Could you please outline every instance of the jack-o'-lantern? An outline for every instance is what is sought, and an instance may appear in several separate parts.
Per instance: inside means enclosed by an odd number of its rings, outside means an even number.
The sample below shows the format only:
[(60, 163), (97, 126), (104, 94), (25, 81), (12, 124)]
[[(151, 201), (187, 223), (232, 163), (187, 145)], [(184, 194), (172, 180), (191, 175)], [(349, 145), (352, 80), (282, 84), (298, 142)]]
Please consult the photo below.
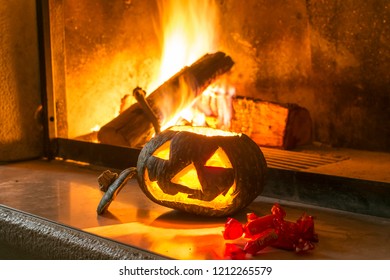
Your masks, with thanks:
[(266, 170), (266, 161), (259, 147), (247, 135), (223, 131), (202, 127), (174, 126), (158, 134), (147, 143), (140, 152), (136, 168), (132, 167), (124, 170), (119, 175), (106, 170), (99, 178), (100, 189), (106, 192), (98, 205), (97, 212), (102, 215), (113, 200), (129, 179), (136, 175), (141, 189), (152, 201), (164, 206), (194, 214), (210, 216), (225, 216), (230, 215), (242, 209), (248, 205), (262, 192)]
[(137, 176), (139, 185), (145, 194), (153, 201), (164, 206), (191, 213), (209, 216), (224, 216), (232, 214), (248, 205), (262, 192), (266, 168), (266, 162), (260, 149), (247, 135), (223, 131), (202, 127), (174, 126), (158, 134), (145, 145), (139, 156), (137, 166)]

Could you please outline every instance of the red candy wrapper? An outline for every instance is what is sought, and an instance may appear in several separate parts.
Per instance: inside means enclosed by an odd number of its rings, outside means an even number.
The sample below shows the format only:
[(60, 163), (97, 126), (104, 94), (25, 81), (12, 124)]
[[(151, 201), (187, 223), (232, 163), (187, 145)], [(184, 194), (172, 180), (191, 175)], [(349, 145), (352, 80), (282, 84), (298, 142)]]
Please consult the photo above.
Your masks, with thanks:
[(278, 239), (278, 235), (275, 230), (276, 229), (268, 228), (259, 235), (255, 238), (257, 239), (252, 239), (247, 242), (244, 247), (244, 251), (249, 254), (254, 255), (266, 247), (271, 245), (277, 241)]
[(306, 251), (314, 249), (314, 243), (318, 242), (318, 236), (314, 230), (314, 217), (304, 214), (295, 222), (285, 221), (286, 213), (278, 204), (274, 204), (271, 210), (271, 214), (265, 216), (259, 217), (254, 213), (247, 213), (247, 223), (243, 225), (238, 221), (232, 218), (228, 219), (225, 225), (225, 230), (223, 233), (225, 240), (232, 240), (237, 239), (243, 236), (247, 240), (243, 248), (235, 244), (226, 244), (225, 258), (236, 259), (243, 259), (248, 255), (255, 255), (268, 246), (299, 252)]
[(278, 225), (276, 229), (277, 233), (278, 232), (279, 239), (275, 242), (274, 247), (287, 250), (295, 250), (296, 244), (298, 243), (299, 237), (298, 227), (296, 223), (285, 221), (279, 221)]
[(301, 237), (304, 239), (314, 242), (318, 242), (318, 235), (315, 233), (314, 228), (314, 218), (305, 214), (304, 214), (297, 220), (298, 230), (301, 234)]
[(227, 240), (233, 240), (238, 238), (242, 236), (244, 230), (242, 225), (240, 222), (233, 218), (228, 218), (228, 219), (225, 225), (225, 230), (223, 233), (224, 239)]
[(281, 208), (279, 204), (274, 204), (272, 208), (271, 209), (271, 213), (280, 219), (284, 219), (286, 215), (286, 212)]
[(249, 220), (245, 226), (244, 227), (245, 237), (248, 238), (252, 238), (266, 230), (274, 227), (274, 222), (276, 218), (275, 215), (269, 215)]

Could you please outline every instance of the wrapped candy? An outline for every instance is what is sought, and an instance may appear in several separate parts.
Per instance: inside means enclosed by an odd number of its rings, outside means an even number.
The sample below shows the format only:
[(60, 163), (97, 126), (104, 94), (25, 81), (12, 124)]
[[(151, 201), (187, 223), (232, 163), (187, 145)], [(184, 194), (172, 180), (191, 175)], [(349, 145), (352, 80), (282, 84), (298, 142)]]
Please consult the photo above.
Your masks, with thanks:
[(272, 245), (277, 248), (288, 250), (294, 250), (299, 239), (299, 236), (298, 227), (295, 223), (281, 220), (283, 221), (279, 221), (277, 227), (276, 231), (278, 232), (279, 237), (277, 241)]
[(282, 220), (278, 221), (277, 230), (279, 237), (277, 242), (272, 246), (279, 248), (289, 250), (294, 250), (297, 252), (305, 251), (314, 249), (314, 243), (318, 242), (318, 235), (314, 231), (314, 220), (312, 216), (309, 216), (304, 213), (297, 221), (296, 223), (291, 222)]
[(225, 230), (223, 233), (224, 239), (227, 240), (233, 240), (238, 238), (242, 236), (244, 230), (242, 224), (237, 220), (233, 218), (228, 218), (227, 222), (225, 224)]
[(276, 218), (275, 215), (271, 214), (266, 216), (255, 218), (257, 219), (249, 220), (244, 227), (245, 237), (247, 238), (251, 238), (256, 236), (256, 235), (261, 233), (266, 230), (274, 227), (274, 223)]
[(271, 228), (268, 228), (260, 234), (255, 237), (257, 238), (249, 240), (245, 245), (243, 251), (249, 254), (254, 255), (266, 247), (271, 245), (275, 242), (276, 242), (278, 238), (278, 234), (276, 233), (275, 229)]
[(282, 207), (278, 204), (274, 204), (271, 210), (271, 214), (265, 216), (259, 217), (254, 213), (247, 213), (247, 222), (243, 225), (238, 221), (232, 218), (228, 218), (223, 235), (226, 240), (232, 240), (244, 237), (247, 241), (242, 249), (238, 245), (232, 244), (226, 245), (225, 258), (237, 259), (247, 255), (254, 255), (258, 253), (263, 249), (268, 246), (300, 252), (314, 249), (314, 243), (318, 242), (318, 236), (314, 230), (314, 218), (304, 213), (296, 222), (293, 222), (284, 220), (286, 213)]
[(280, 219), (284, 219), (286, 215), (286, 212), (281, 208), (279, 204), (274, 204), (272, 208), (271, 209), (271, 213), (276, 216), (276, 217)]

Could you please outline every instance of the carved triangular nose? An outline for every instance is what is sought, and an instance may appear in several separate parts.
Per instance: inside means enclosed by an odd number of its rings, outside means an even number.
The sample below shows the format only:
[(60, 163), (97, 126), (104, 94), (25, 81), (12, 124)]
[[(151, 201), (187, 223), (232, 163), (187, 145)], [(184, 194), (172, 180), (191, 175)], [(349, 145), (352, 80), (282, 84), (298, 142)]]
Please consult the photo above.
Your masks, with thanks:
[(203, 191), (202, 186), (198, 178), (198, 175), (195, 167), (193, 163), (191, 163), (191, 164), (187, 166), (180, 171), (172, 178), (171, 182), (177, 184), (188, 187), (189, 188), (195, 190), (199, 190)]
[(215, 152), (208, 160), (205, 165), (205, 166), (212, 167), (229, 168), (232, 168), (232, 165), (228, 157), (221, 147), (219, 147)]

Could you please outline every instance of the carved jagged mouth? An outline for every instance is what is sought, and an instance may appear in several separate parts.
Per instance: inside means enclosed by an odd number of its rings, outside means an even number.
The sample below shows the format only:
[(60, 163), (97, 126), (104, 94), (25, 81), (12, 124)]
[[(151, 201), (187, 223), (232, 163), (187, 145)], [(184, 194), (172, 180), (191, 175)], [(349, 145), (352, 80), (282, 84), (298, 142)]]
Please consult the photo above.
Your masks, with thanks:
[(144, 179), (147, 190), (153, 197), (159, 201), (164, 202), (169, 202), (185, 204), (190, 205), (195, 205), (203, 207), (210, 208), (217, 210), (222, 210), (231, 206), (234, 200), (237, 195), (236, 190), (236, 183), (234, 182), (227, 192), (224, 192), (220, 194), (211, 201), (206, 201), (189, 197), (189, 194), (179, 192), (173, 195), (164, 193), (160, 187), (157, 181), (151, 181), (149, 177), (148, 169), (145, 169)]

